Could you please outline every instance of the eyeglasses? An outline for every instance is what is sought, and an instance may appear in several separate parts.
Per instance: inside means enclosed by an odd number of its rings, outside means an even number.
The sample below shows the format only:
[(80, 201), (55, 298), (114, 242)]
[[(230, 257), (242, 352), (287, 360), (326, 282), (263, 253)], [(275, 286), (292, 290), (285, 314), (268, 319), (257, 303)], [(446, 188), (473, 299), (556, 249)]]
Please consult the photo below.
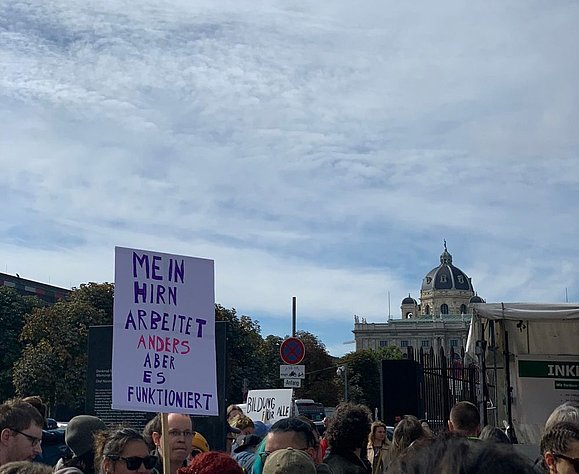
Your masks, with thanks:
[(573, 466), (575, 471), (579, 473), (579, 458), (572, 458), (568, 456), (556, 452), (552, 452), (552, 455), (556, 458), (558, 458), (563, 459), (567, 461)]
[(183, 436), (187, 438), (192, 437), (193, 437), (194, 433), (193, 431), (189, 430), (181, 430), (173, 429), (168, 431), (169, 436), (175, 438)]
[(22, 435), (28, 439), (32, 444), (33, 448), (41, 444), (42, 440), (41, 438), (38, 438), (28, 434), (12, 428), (8, 428), (14, 432)]
[(143, 457), (134, 456), (130, 457), (125, 457), (117, 455), (108, 455), (107, 457), (113, 461), (117, 461), (121, 460), (125, 462), (127, 469), (133, 471), (138, 470), (141, 465), (144, 465), (145, 469), (150, 470), (154, 468), (157, 464), (158, 460), (157, 456), (150, 455)]

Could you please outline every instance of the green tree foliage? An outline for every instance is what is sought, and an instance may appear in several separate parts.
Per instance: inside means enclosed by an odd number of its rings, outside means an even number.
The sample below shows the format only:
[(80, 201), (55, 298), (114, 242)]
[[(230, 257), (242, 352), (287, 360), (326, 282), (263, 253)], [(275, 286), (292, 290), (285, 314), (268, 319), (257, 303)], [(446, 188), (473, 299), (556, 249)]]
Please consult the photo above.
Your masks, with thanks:
[(263, 388), (265, 360), (263, 356), (263, 340), (260, 334), (261, 329), (258, 323), (247, 316), (238, 316), (235, 309), (227, 309), (220, 305), (216, 305), (215, 310), (216, 321), (228, 321), (226, 354), (228, 371), (227, 378), (227, 390), (228, 398), (227, 403), (240, 403), (244, 398), (243, 388), (245, 384), (248, 389)]
[(14, 396), (15, 393), (12, 381), (13, 375), (13, 366), (20, 357), (24, 346), (20, 340), (20, 334), (25, 321), (25, 316), (35, 308), (42, 307), (45, 303), (35, 297), (29, 296), (22, 296), (14, 289), (4, 286), (0, 286), (0, 328), (2, 328), (2, 335), (0, 338), (0, 400), (5, 400)]
[(294, 390), (296, 398), (310, 398), (327, 406), (337, 405), (339, 388), (335, 378), (335, 363), (333, 359), (329, 354), (324, 344), (314, 334), (304, 331), (298, 331), (296, 335), (304, 344), (305, 348), (305, 357), (302, 363), (306, 368), (306, 378), (302, 383), (302, 388)]
[[(377, 349), (368, 349), (351, 352), (342, 357), (339, 363), (342, 365), (347, 365), (348, 373), (348, 397), (350, 401), (367, 405), (372, 410), (380, 407), (380, 363), (382, 360), (397, 359), (402, 359), (402, 354), (399, 348), (395, 346), (390, 346)], [(342, 374), (339, 378), (343, 392), (344, 381), (344, 377)]]
[(28, 316), (21, 333), (21, 341), (25, 346), (22, 356), (14, 366), (13, 382), (18, 395), (38, 394), (48, 402), (50, 408), (54, 408), (57, 403), (73, 410), (83, 410), (86, 391), (86, 381), (88, 330), (89, 326), (95, 325), (112, 324), (112, 285), (107, 283), (103, 284), (90, 283), (74, 290), (67, 300), (58, 302), (51, 307), (37, 308)]
[(262, 346), (262, 354), (261, 356), (264, 362), (263, 386), (254, 388), (283, 388), (283, 382), (279, 375), (279, 365), (281, 364), (280, 355), (280, 348), (283, 338), (278, 336), (268, 335), (265, 339)]

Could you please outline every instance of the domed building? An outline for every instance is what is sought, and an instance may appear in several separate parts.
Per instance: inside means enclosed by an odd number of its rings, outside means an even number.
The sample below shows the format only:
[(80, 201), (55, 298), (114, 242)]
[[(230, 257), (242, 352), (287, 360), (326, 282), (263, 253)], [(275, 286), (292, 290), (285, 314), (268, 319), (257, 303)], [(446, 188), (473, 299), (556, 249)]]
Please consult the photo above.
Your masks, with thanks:
[(422, 281), (420, 292), (419, 304), (410, 294), (401, 301), (401, 319), (389, 319), (384, 323), (368, 323), (365, 318), (355, 317), (355, 326), (354, 330), (356, 349), (377, 348), (394, 344), (404, 350), (408, 347), (428, 349), (432, 348), (436, 350), (442, 347), (446, 350), (453, 348), (457, 350), (465, 346), (473, 303), (480, 303), (485, 301), (475, 293), (471, 279), (459, 268), (454, 265), (452, 256), (448, 251), (445, 240), (444, 250), (440, 257), (440, 264), (428, 272)]

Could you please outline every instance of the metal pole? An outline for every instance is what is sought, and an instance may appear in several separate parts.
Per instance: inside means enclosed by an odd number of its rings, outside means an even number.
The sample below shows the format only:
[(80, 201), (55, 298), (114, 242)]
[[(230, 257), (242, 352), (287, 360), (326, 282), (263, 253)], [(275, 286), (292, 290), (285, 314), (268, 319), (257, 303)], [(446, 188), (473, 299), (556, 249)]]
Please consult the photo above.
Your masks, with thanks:
[(292, 296), (292, 337), (295, 337), (296, 335), (296, 299), (298, 299), (294, 296), (293, 298)]
[(344, 364), (344, 399), (346, 403), (348, 400), (348, 365), (346, 364)]

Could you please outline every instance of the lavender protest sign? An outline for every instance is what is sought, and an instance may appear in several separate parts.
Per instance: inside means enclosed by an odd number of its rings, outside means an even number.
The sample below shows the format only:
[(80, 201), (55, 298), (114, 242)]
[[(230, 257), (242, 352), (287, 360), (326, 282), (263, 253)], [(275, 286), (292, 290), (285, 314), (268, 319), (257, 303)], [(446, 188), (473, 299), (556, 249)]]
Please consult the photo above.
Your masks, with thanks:
[(115, 247), (115, 282), (112, 371), (112, 409), (158, 412), (175, 412), (202, 415), (218, 415), (216, 372), (214, 304), (214, 262), (210, 260), (127, 248)]

